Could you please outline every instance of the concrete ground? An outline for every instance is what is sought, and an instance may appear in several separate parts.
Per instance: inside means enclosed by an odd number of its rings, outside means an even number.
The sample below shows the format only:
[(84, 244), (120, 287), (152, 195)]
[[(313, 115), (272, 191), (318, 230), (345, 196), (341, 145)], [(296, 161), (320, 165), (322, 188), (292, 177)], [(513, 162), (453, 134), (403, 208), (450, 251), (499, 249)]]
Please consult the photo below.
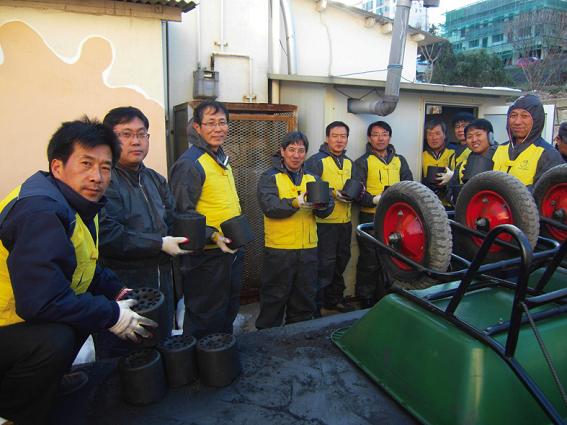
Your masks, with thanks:
[(238, 336), (242, 373), (232, 384), (224, 388), (213, 388), (201, 386), (198, 382), (186, 387), (170, 390), (163, 400), (155, 404), (139, 407), (127, 405), (121, 401), (119, 380), (114, 365), (105, 365), (106, 373), (94, 373), (99, 376), (104, 375), (95, 391), (95, 396), (89, 408), (88, 423), (95, 425), (126, 424), (149, 425), (188, 425), (229, 424), (233, 425), (280, 424), (356, 425), (361, 424), (413, 424), (417, 422), (348, 360), (330, 340), (330, 336), (334, 330), (347, 326), (367, 312), (362, 310), (273, 329), (244, 333)]

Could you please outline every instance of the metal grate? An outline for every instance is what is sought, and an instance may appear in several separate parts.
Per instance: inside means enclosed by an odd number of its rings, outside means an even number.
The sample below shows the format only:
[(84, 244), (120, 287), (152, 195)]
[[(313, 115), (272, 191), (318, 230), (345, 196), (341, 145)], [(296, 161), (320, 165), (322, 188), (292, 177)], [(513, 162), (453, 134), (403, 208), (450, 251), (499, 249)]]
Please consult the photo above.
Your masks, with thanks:
[(248, 244), (245, 257), (244, 274), (242, 293), (242, 298), (255, 298), (260, 284), (260, 276), (264, 241), (263, 220), (263, 215), (257, 200), (257, 185), (260, 175), (271, 166), (272, 156), (277, 150), (281, 140), (289, 130), (290, 120), (272, 120), (275, 116), (240, 117), (236, 114), (231, 114), (229, 135), (223, 147), (230, 160), (243, 212), (247, 217), (252, 227), (255, 237), (254, 241)]

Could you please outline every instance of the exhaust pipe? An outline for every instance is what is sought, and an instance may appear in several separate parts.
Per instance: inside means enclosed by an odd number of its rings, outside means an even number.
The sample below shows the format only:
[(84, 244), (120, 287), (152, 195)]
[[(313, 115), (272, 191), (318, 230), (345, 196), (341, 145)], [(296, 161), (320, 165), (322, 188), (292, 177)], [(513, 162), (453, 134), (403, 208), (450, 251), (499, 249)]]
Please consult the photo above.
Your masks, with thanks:
[[(394, 111), (399, 100), (399, 93), (407, 33), (408, 24), (412, 0), (398, 0), (397, 2), (393, 28), (385, 91), (383, 96), (376, 101), (364, 101), (352, 98), (348, 99), (347, 109), (349, 113), (360, 114), (374, 114), (380, 116), (384, 116), (388, 115)], [(424, 0), (424, 7), (433, 7), (438, 6), (440, 0)]]

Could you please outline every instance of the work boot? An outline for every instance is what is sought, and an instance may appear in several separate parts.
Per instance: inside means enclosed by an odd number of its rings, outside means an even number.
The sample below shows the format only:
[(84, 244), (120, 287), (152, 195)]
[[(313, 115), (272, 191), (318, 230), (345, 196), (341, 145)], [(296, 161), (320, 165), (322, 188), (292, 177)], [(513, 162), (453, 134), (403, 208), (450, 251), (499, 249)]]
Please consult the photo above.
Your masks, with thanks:
[(85, 386), (88, 382), (88, 376), (85, 372), (80, 370), (76, 370), (68, 373), (63, 376), (60, 383), (59, 390), (57, 396), (60, 397), (64, 397), (69, 395), (79, 390)]

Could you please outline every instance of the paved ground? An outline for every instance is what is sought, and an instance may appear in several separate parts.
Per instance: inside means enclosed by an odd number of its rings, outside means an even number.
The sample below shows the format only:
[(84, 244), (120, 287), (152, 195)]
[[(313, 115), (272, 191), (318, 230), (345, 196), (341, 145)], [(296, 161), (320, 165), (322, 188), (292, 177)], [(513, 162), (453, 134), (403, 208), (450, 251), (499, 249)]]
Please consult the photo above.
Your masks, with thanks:
[[(120, 401), (120, 389), (116, 372), (111, 368), (116, 364), (97, 365), (99, 381), (94, 402), (90, 405), (88, 422), (93, 425), (127, 424), (150, 425), (229, 424), (233, 425), (280, 424), (356, 425), (361, 424), (415, 424), (415, 420), (375, 385), (349, 361), (332, 343), (329, 338), (334, 329), (347, 326), (366, 312), (356, 311), (352, 313), (331, 316), (320, 319), (280, 328), (242, 334), (238, 337), (243, 372), (230, 386), (219, 389), (203, 387), (197, 384), (169, 391), (162, 401), (156, 404), (142, 407), (129, 406)], [(108, 375), (103, 383), (102, 375)]]

